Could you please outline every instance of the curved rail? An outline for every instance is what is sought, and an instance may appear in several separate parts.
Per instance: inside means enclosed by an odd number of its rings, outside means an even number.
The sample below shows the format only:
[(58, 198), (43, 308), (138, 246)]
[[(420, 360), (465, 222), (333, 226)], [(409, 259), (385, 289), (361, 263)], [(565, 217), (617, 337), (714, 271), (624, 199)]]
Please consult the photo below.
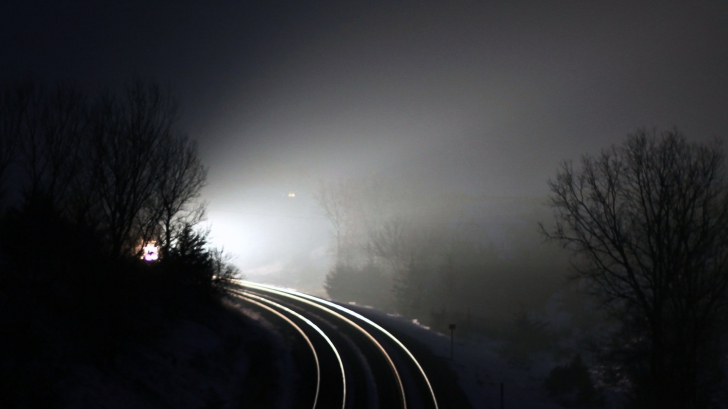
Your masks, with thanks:
[(274, 287), (269, 285), (259, 284), (241, 280), (235, 280), (242, 286), (253, 288), (293, 298), (314, 306), (336, 315), (353, 325), (369, 337), (380, 349), (384, 354), (392, 367), (395, 373), (401, 392), (404, 407), (406, 408), (406, 403), (403, 385), (395, 366), (388, 354), (385, 352), (383, 348), (371, 335), (358, 325), (331, 310), (326, 308), (318, 304), (320, 303), (343, 312), (365, 322), (378, 330), (402, 349), (410, 358), (420, 372), (429, 390), (435, 409), (439, 408), (432, 386), (423, 369), (412, 353), (395, 337), (382, 327), (360, 314), (339, 305), (323, 299), (294, 291)]
[(240, 298), (246, 301), (256, 305), (269, 311), (275, 314), (286, 321), (298, 331), (304, 338), (308, 344), (313, 354), (316, 363), (317, 375), (316, 389), (313, 406), (313, 409), (315, 409), (317, 404), (321, 377), (320, 366), (317, 354), (315, 349), (309, 338), (305, 334), (302, 329), (287, 317), (274, 309), (254, 300), (244, 296), (236, 295)]
[(320, 367), (318, 357), (314, 348), (310, 340), (296, 324), (279, 312), (256, 301), (250, 298), (254, 298), (265, 303), (272, 305), (300, 319), (310, 326), (321, 335), (331, 348), (337, 359), (341, 373), (343, 389), (342, 409), (344, 409), (346, 400), (346, 377), (342, 360), (338, 351), (328, 336), (315, 324), (300, 314), (283, 305), (262, 297), (253, 294), (231, 291), (234, 295), (245, 300), (256, 304), (280, 316), (293, 325), (305, 338), (313, 352), (316, 363), (318, 377), (317, 382), (316, 393), (313, 407), (316, 408), (320, 386)]

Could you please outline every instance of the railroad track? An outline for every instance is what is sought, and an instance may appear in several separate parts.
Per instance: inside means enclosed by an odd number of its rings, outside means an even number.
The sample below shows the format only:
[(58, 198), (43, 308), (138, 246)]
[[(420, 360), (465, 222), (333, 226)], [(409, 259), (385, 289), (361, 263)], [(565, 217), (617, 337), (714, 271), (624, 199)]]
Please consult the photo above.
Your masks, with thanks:
[(320, 298), (289, 290), (245, 281), (238, 281), (238, 288), (232, 290), (232, 294), (241, 300), (278, 317), (295, 331), (308, 349), (309, 360), (316, 369), (315, 379), (307, 379), (310, 401), (299, 407), (356, 409), (365, 408), (438, 409), (438, 405), (430, 382), (421, 366), (409, 350), (395, 337), (383, 328), (360, 314), (341, 305)]

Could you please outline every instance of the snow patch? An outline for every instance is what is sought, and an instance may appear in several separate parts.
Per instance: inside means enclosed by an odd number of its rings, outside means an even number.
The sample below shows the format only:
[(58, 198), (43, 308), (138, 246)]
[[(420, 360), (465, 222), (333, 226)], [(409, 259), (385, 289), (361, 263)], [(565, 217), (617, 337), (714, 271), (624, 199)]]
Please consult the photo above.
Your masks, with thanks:
[(543, 380), (553, 365), (548, 362), (533, 365), (529, 368), (521, 368), (514, 366), (498, 355), (497, 350), (500, 343), (488, 339), (478, 340), (459, 338), (456, 329), (454, 341), (454, 360), (450, 361), (450, 336), (434, 331), (428, 327), (420, 324), (417, 320), (409, 320), (398, 315), (384, 312), (374, 309), (353, 308), (371, 317), (376, 321), (383, 322), (385, 327), (390, 326), (428, 346), (434, 354), (450, 362), (451, 368), (457, 373), (459, 385), (466, 395), (474, 409), (491, 409), (500, 407), (500, 390), (502, 382), (504, 391), (504, 408), (557, 409), (561, 408), (541, 387)]

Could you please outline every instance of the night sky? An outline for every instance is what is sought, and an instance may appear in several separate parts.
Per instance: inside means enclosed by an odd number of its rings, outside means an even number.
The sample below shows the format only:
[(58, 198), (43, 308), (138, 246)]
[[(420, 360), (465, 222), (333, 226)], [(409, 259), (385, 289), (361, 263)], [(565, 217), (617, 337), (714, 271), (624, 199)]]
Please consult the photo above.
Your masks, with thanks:
[(136, 75), (171, 85), (181, 102), (180, 127), (200, 142), (202, 160), (209, 166), (209, 184), (205, 191), (214, 242), (237, 254), (240, 267), (272, 271), (302, 257), (321, 258), (327, 241), (325, 222), (318, 215), (310, 195), (322, 179), (358, 177), (374, 174), (434, 193), (463, 193), (476, 196), (540, 198), (548, 192), (546, 183), (562, 160), (611, 146), (639, 127), (666, 129), (676, 126), (692, 140), (724, 139), (728, 130), (728, 1), (512, 1), (504, 2), (427, 1), (307, 2), (257, 1), (3, 1), (0, 5), (0, 79), (6, 82), (32, 77), (47, 81), (71, 81), (91, 89), (118, 86)]

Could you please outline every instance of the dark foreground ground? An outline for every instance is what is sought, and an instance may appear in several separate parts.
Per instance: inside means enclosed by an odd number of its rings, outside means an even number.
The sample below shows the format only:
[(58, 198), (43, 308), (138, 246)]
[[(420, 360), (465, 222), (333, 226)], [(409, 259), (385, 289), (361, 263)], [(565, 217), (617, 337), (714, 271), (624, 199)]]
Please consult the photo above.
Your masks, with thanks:
[[(64, 289), (64, 285), (49, 285), (44, 290), (8, 291), (10, 287), (0, 288), (0, 408), (280, 408), (295, 407), (290, 390), (296, 387), (297, 372), (289, 343), (279, 330), (255, 312), (225, 298), (200, 297), (194, 294), (160, 294), (160, 288), (153, 285), (136, 286), (129, 281), (114, 281), (93, 284), (94, 293)], [(470, 408), (469, 404), (458, 387), (456, 375), (443, 360), (404, 334), (395, 334), (401, 337), (429, 374), (442, 408)]]
[(64, 291), (64, 285), (51, 285), (43, 289), (24, 291), (18, 287), (0, 287), (0, 408), (273, 408), (286, 406), (281, 397), (282, 377), (291, 367), (285, 362), (288, 353), (279, 336), (250, 314), (246, 314), (229, 301), (189, 294), (159, 295), (159, 288), (146, 285), (142, 289), (116, 280), (117, 287), (92, 286), (97, 292)]

